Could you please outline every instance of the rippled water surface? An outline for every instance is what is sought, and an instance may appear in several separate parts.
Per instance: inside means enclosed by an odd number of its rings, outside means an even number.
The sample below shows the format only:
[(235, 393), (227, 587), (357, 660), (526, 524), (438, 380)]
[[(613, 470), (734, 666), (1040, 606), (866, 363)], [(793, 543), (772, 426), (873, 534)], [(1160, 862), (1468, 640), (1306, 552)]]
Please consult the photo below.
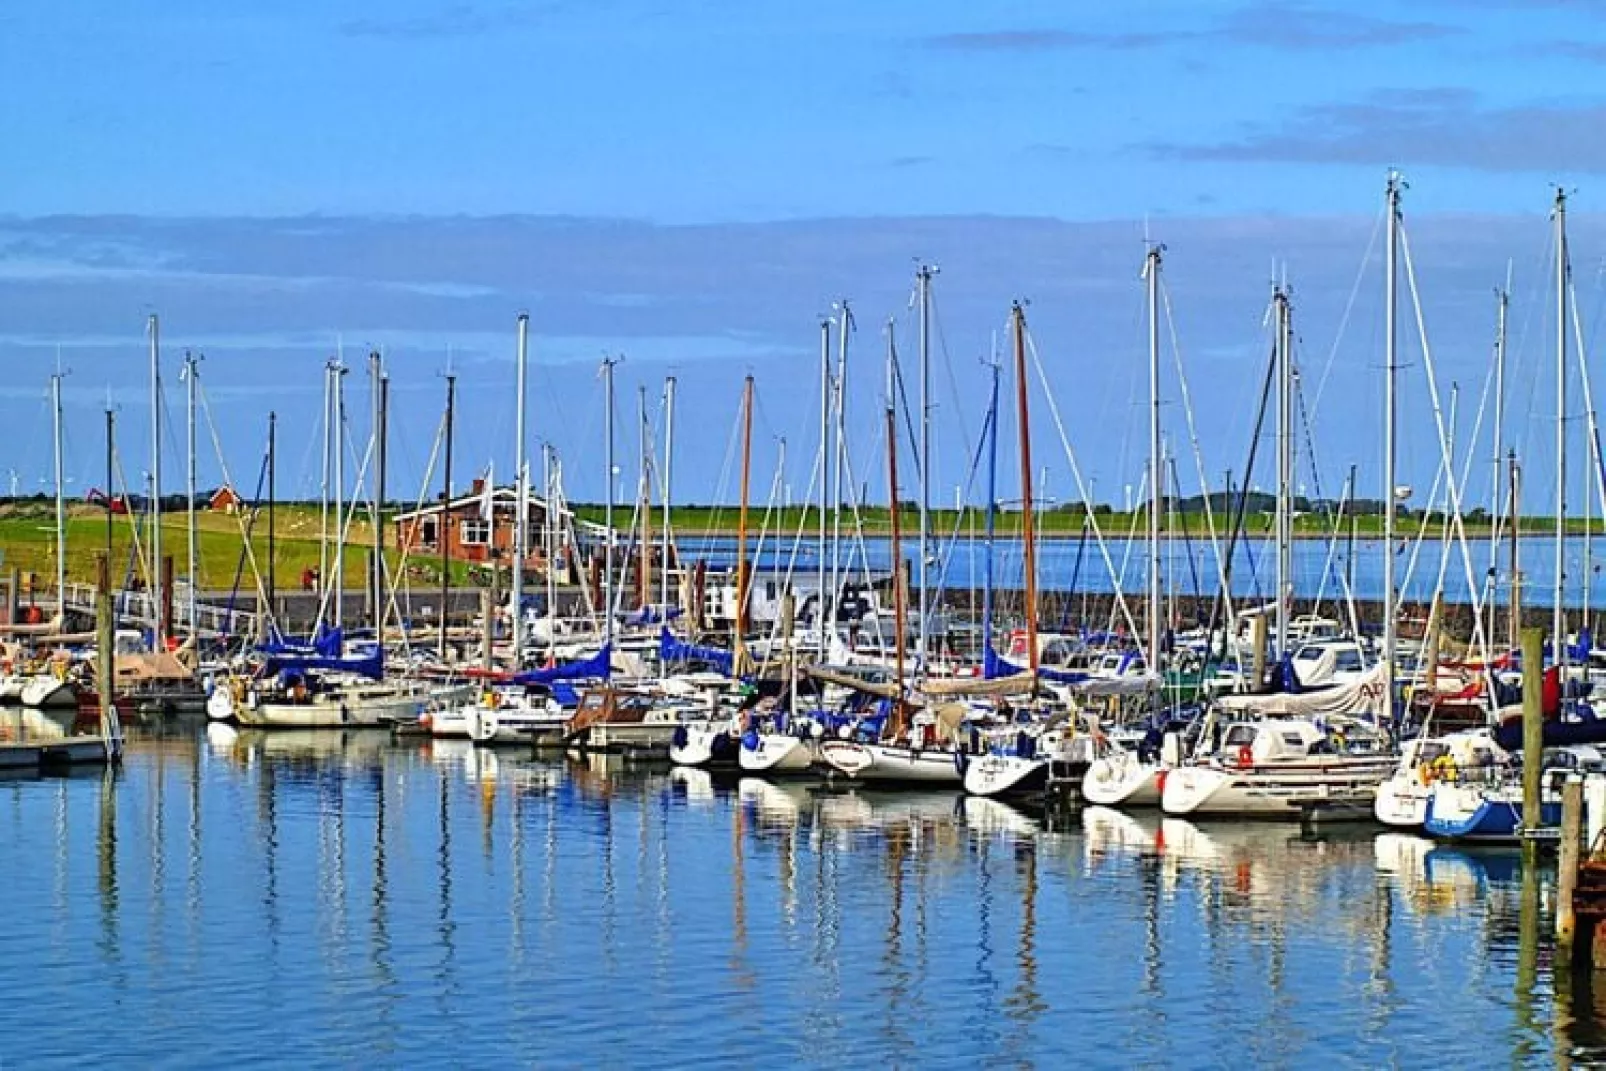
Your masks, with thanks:
[(200, 730), (137, 742), (119, 775), (0, 783), (0, 866), (9, 922), (0, 936), (0, 1066), (452, 1065), (1165, 1066), (1504, 1066), (1606, 1057), (1592, 996), (1557, 991), (1550, 967), (1548, 874), (1525, 897), (1516, 856), (1460, 852), (1365, 829), (1311, 840), (1284, 826), (1209, 825), (1100, 811), (1047, 823), (1003, 805), (942, 794), (827, 792), (812, 784), (712, 783), (701, 775), (601, 761), (547, 762), (437, 742), (397, 743), (373, 733), (204, 734)]

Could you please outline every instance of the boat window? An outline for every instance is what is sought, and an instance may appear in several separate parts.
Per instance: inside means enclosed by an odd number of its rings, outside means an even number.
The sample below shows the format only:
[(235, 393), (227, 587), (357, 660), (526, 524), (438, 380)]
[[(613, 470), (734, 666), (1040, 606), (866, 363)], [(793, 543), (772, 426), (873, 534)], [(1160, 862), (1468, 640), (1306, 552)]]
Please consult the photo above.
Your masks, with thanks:
[(1306, 645), (1298, 650), (1294, 656), (1296, 661), (1315, 661), (1321, 659), (1325, 649), (1322, 645)]
[(1352, 648), (1344, 648), (1337, 651), (1335, 659), (1335, 669), (1341, 671), (1358, 671), (1363, 669), (1364, 665), (1359, 651)]
[(1252, 744), (1256, 734), (1253, 726), (1245, 725), (1236, 725), (1229, 728), (1223, 739), (1224, 747), (1238, 747)]
[(1434, 741), (1421, 744), (1417, 753), (1417, 761), (1423, 763), (1431, 762), (1448, 754), (1450, 749), (1447, 745), (1441, 742)]
[(1289, 748), (1300, 749), (1304, 747), (1304, 741), (1302, 736), (1295, 732), (1285, 732), (1280, 734), (1283, 744)]

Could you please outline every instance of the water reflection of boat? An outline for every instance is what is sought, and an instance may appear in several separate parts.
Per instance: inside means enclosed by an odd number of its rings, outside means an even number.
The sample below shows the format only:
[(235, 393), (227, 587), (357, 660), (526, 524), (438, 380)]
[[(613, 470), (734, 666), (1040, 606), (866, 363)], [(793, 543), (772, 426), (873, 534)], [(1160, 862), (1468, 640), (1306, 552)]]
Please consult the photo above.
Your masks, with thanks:
[(813, 802), (810, 786), (794, 780), (778, 782), (758, 777), (744, 777), (737, 783), (738, 800), (760, 824), (770, 826), (791, 826), (796, 824), (804, 812), (811, 808)]
[(1090, 806), (1083, 809), (1081, 816), (1086, 852), (1090, 859), (1111, 854), (1138, 854), (1158, 851), (1164, 845), (1157, 837), (1160, 824), (1159, 815), (1147, 812), (1140, 817), (1126, 812), (1103, 806)]
[(1007, 802), (991, 797), (967, 795), (961, 798), (960, 809), (966, 827), (984, 834), (1004, 835), (1014, 838), (1031, 838), (1041, 831), (1041, 823), (1032, 814)]
[(1521, 854), (1519, 850), (1504, 848), (1475, 849), (1471, 848), (1449, 848), (1441, 845), (1426, 853), (1424, 860), (1424, 871), (1427, 881), (1434, 884), (1449, 883), (1461, 884), (1476, 894), (1486, 891), (1490, 885), (1513, 886), (1521, 882)]

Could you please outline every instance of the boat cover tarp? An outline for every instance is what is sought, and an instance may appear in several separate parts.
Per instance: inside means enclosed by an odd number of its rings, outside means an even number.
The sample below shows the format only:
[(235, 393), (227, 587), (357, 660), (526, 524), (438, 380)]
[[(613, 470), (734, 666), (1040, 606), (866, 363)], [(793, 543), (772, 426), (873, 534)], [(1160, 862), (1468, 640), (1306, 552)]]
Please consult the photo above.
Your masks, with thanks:
[(1230, 694), (1217, 697), (1216, 704), (1230, 713), (1263, 716), (1318, 717), (1344, 715), (1355, 717), (1381, 717), (1388, 713), (1389, 704), (1384, 694), (1385, 667), (1380, 664), (1352, 683), (1294, 692), (1280, 692), (1268, 694)]
[(660, 630), (659, 647), (660, 661), (666, 665), (690, 662), (703, 662), (728, 675), (732, 672), (734, 661), (732, 652), (717, 647), (698, 645), (678, 640), (666, 627)]
[(829, 684), (834, 684), (866, 694), (888, 699), (897, 697), (900, 691), (896, 683), (889, 681), (875, 681), (844, 671), (823, 666), (812, 666), (804, 668), (804, 673), (812, 679)]
[(1036, 679), (1029, 673), (1019, 671), (1011, 675), (993, 678), (979, 677), (929, 678), (919, 685), (919, 690), (930, 696), (951, 696), (994, 697), (1032, 694), (1036, 685)]
[(365, 654), (356, 656), (334, 657), (283, 655), (273, 655), (266, 660), (263, 674), (267, 675), (316, 671), (349, 673), (380, 681), (384, 676), (384, 655), (382, 645), (376, 644)]
[(516, 674), (510, 679), (516, 685), (542, 685), (571, 680), (609, 678), (611, 671), (611, 645), (603, 645), (597, 653), (585, 659)]
[[(1026, 667), (1018, 665), (997, 654), (989, 644), (983, 648), (983, 677), (989, 680), (995, 680), (1027, 672)], [(1076, 684), (1089, 678), (1089, 673), (1056, 669), (1049, 667), (1038, 667), (1038, 679), (1067, 684)]]

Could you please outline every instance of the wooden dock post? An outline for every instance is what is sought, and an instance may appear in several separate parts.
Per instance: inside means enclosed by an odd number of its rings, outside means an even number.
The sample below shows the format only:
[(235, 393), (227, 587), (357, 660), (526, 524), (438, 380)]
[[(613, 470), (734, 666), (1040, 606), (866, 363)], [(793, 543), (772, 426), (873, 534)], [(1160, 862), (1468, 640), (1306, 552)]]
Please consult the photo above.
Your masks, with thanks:
[(1569, 955), (1573, 946), (1575, 927), (1574, 899), (1581, 859), (1584, 800), (1584, 788), (1582, 779), (1575, 776), (1568, 778), (1563, 787), (1558, 867), (1558, 886), (1556, 902), (1556, 936), (1559, 948)]
[[(1524, 628), (1522, 632), (1523, 800), (1522, 816), (1525, 849), (1535, 844), (1530, 835), (1542, 825), (1541, 795), (1542, 781), (1542, 727), (1543, 723), (1542, 694), (1544, 669), (1543, 656), (1543, 631), (1538, 628)], [(1558, 636), (1554, 642), (1560, 643), (1564, 640)]]
[(121, 730), (115, 704), (115, 616), (110, 575), (109, 555), (103, 550), (96, 554), (96, 621), (97, 651), (96, 668), (100, 726), (108, 763), (119, 763), (121, 756)]
[(1253, 658), (1252, 663), (1252, 678), (1248, 685), (1251, 692), (1258, 692), (1264, 688), (1266, 680), (1266, 649), (1268, 634), (1268, 624), (1266, 615), (1262, 613), (1255, 616), (1252, 629)]
[(494, 588), (482, 589), (480, 603), (482, 622), (483, 667), (487, 672), (494, 671), (494, 645), (495, 633), (494, 610)]

